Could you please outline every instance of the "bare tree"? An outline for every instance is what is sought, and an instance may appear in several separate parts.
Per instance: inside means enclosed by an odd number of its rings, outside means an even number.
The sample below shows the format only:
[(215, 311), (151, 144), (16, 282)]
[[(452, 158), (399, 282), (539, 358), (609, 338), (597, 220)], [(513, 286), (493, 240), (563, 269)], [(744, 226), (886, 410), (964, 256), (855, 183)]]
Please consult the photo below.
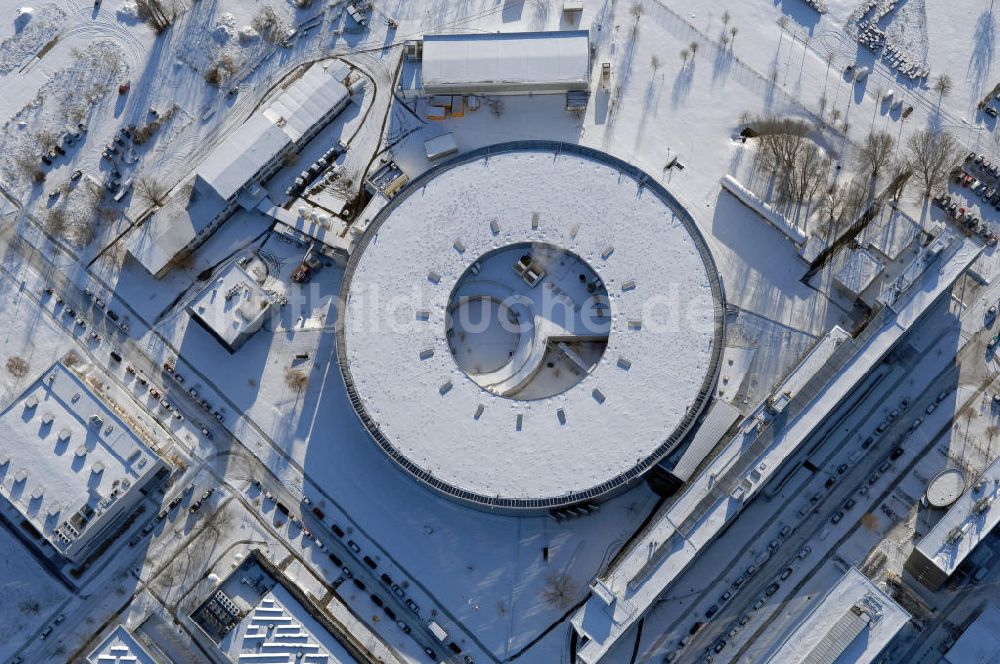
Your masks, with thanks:
[(571, 577), (565, 573), (551, 575), (547, 578), (545, 587), (541, 590), (541, 596), (545, 602), (554, 608), (564, 610), (573, 604), (573, 583)]
[(64, 207), (59, 206), (51, 209), (45, 220), (45, 229), (48, 234), (57, 237), (64, 237), (67, 227), (67, 220)]
[(934, 85), (934, 89), (939, 92), (940, 97), (948, 96), (953, 86), (952, 80), (948, 74), (942, 73), (935, 80)]
[(251, 25), (261, 36), (263, 40), (269, 43), (275, 43), (282, 39), (287, 29), (286, 23), (271, 6), (268, 5), (263, 7), (251, 21)]
[(654, 75), (657, 71), (661, 63), (659, 57), (655, 54), (651, 56), (650, 65), (652, 67)]
[(731, 18), (731, 16), (728, 11), (724, 11), (721, 17), (724, 26), (728, 25), (729, 22)]
[(697, 52), (699, 47), (699, 43), (697, 41), (693, 41), (689, 44), (688, 48), (691, 54), (692, 60)]
[(903, 193), (905, 186), (913, 172), (911, 167), (906, 161), (894, 160), (890, 167), (889, 176), (889, 188), (888, 195), (894, 200), (899, 200)]
[(232, 57), (228, 55), (222, 55), (215, 64), (206, 71), (205, 75), (205, 79), (208, 84), (219, 88), (237, 69), (237, 65)]
[(895, 144), (893, 137), (885, 131), (873, 131), (868, 134), (860, 148), (859, 157), (862, 168), (867, 169), (873, 180), (877, 180), (879, 176), (888, 165), (891, 159)]
[(166, 188), (160, 181), (148, 176), (144, 176), (139, 179), (136, 184), (136, 193), (141, 200), (148, 206), (163, 206), (167, 192)]
[(10, 356), (6, 363), (6, 369), (11, 375), (19, 378), (27, 375), (29, 368), (28, 362), (19, 356)]
[(790, 175), (786, 181), (787, 190), (783, 192), (786, 199), (799, 203), (805, 203), (811, 201), (827, 183), (831, 167), (831, 161), (815, 143), (808, 141), (798, 151)]
[(295, 369), (286, 369), (285, 380), (286, 385), (296, 393), (303, 393), (308, 385), (309, 379), (307, 375), (303, 371)]
[(820, 202), (820, 209), (824, 224), (827, 228), (828, 235), (836, 236), (851, 225), (858, 218), (868, 199), (868, 193), (865, 187), (855, 180), (845, 185), (834, 184), (827, 190)]
[(682, 62), (686, 64), (688, 58), (690, 54), (690, 53), (687, 48), (680, 50), (680, 55), (682, 59)]
[(642, 4), (638, 2), (632, 4), (630, 8), (630, 12), (637, 23), (642, 15), (644, 11)]
[(804, 146), (810, 143), (807, 138), (808, 125), (800, 121), (769, 117), (756, 120), (753, 127), (759, 137), (760, 145), (758, 153), (762, 166), (777, 178), (779, 195), (786, 197), (795, 189), (791, 181), (799, 154)]
[(163, 0), (137, 0), (136, 5), (139, 18), (148, 24), (152, 29), (158, 33), (162, 32), (167, 29), (176, 17), (176, 10), (172, 7), (168, 8), (164, 6)]
[(940, 130), (924, 129), (912, 134), (907, 141), (909, 164), (921, 184), (925, 196), (930, 196), (933, 189), (946, 182), (949, 173), (959, 165), (961, 157), (960, 146), (951, 134)]

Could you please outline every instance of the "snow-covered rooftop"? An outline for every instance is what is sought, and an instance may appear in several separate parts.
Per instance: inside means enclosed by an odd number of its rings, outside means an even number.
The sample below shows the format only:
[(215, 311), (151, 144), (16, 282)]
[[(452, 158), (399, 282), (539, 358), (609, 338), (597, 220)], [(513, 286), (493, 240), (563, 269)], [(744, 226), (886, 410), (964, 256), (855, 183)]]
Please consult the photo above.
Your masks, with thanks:
[(314, 64), (264, 111), (263, 115), (282, 127), (293, 141), (297, 141), (327, 114), (333, 109), (346, 103), (350, 93), (343, 82), (350, 72), (349, 66), (336, 61), (327, 68), (322, 62)]
[[(504, 152), (448, 164), (395, 199), (353, 255), (341, 296), (349, 298), (341, 313), (346, 376), (358, 393), (362, 413), (385, 449), (413, 473), (457, 490), (454, 495), (524, 500), (569, 499), (618, 477), (638, 477), (637, 466), (664, 454), (671, 434), (688, 427), (707, 397), (705, 385), (722, 349), (714, 346), (716, 303), (713, 293), (714, 266), (706, 266), (696, 230), (649, 187), (639, 187), (635, 180), (605, 160), (535, 149)], [(509, 399), (482, 388), (460, 369), (446, 339), (446, 312), (458, 279), (486, 253), (522, 242), (540, 242), (566, 249), (589, 265), (606, 287), (611, 307), (607, 347), (594, 368), (577, 384), (556, 395), (526, 400)], [(570, 279), (561, 280), (561, 267), (554, 267), (538, 288), (574, 298)], [(503, 277), (491, 278), (484, 269), (480, 277), (504, 289)]]
[(200, 194), (189, 180), (181, 186), (151, 218), (129, 237), (129, 251), (136, 260), (153, 275), (160, 273), (181, 250), (193, 241), (196, 237), (223, 209), (224, 203), (215, 196)]
[(278, 584), (265, 594), (257, 605), (218, 645), (240, 664), (349, 664), (358, 664), (357, 660), (318, 622), (301, 605), (282, 584)]
[(946, 513), (916, 545), (916, 549), (949, 577), (961, 563), (1000, 522), (1000, 459), (995, 459), (980, 477), (949, 509)]
[(920, 226), (903, 212), (892, 206), (886, 206), (880, 213), (876, 219), (865, 228), (860, 239), (860, 243), (878, 251), (891, 260), (897, 260), (905, 249), (911, 245), (921, 234)]
[(132, 635), (124, 626), (119, 625), (88, 655), (88, 664), (158, 664), (149, 653)]
[(158, 458), (81, 380), (60, 362), (49, 370), (0, 415), (0, 489), (7, 500), (59, 550), (64, 551), (69, 544), (59, 538), (56, 529), (86, 507), (95, 512), (87, 524), (73, 524), (79, 532), (93, 527), (108, 510), (144, 478), (159, 467)]
[(238, 261), (230, 263), (214, 276), (212, 282), (197, 295), (188, 306), (188, 312), (215, 336), (231, 348), (237, 347), (244, 336), (256, 331), (268, 314), (273, 303), (273, 297), (262, 287), (261, 283), (244, 269)]
[(255, 114), (233, 132), (198, 166), (197, 175), (201, 182), (225, 200), (229, 200), (251, 179), (275, 159), (292, 143), (297, 141), (328, 114), (346, 104), (350, 93), (341, 81), (349, 71), (345, 65), (336, 63), (328, 69), (321, 63), (316, 63), (294, 82), (265, 109)]
[(761, 490), (782, 464), (872, 368), (952, 285), (982, 252), (982, 244), (946, 231), (940, 239), (945, 247), (926, 262), (920, 277), (841, 351), (836, 371), (823, 367), (828, 382), (803, 393), (799, 407), (782, 427), (771, 426), (761, 432), (759, 421), (763, 407), (746, 419), (728, 445), (690, 482), (681, 496), (660, 516), (605, 575), (593, 583), (591, 597), (572, 619), (577, 631), (591, 638), (578, 650), (578, 659), (588, 664), (599, 662), (622, 634), (637, 621), (724, 527), (739, 515), (748, 501)]
[(911, 615), (855, 568), (850, 568), (844, 576), (795, 624), (782, 636), (765, 661), (769, 664), (799, 664), (807, 662), (850, 662), (854, 664), (867, 664), (876, 658), (893, 637), (909, 620)]
[(988, 604), (982, 612), (962, 633), (945, 655), (940, 664), (988, 664), (1000, 661), (1000, 610), (993, 604)]
[(584, 89), (589, 85), (590, 69), (589, 32), (584, 30), (574, 31), (506, 33), (440, 34), (424, 36), (421, 69), (421, 85), (428, 94), (451, 91), (473, 92), (494, 90), (498, 91), (508, 87), (522, 91), (560, 89)]
[(291, 142), (291, 138), (284, 130), (262, 114), (258, 114), (251, 117), (224, 140), (199, 166), (197, 172), (199, 188), (217, 193), (224, 201), (230, 199), (258, 172), (281, 153)]
[(882, 263), (866, 249), (861, 248), (854, 251), (848, 260), (836, 274), (835, 278), (840, 285), (853, 294), (859, 295), (876, 279), (883, 269)]

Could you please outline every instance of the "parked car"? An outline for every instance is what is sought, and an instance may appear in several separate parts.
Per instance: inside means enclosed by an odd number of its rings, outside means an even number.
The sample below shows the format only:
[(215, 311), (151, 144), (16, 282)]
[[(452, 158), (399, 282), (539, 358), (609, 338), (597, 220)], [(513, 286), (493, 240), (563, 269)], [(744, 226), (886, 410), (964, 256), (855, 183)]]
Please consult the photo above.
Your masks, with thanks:
[(765, 590), (765, 595), (769, 597), (773, 595), (777, 592), (780, 587), (780, 584), (776, 582), (769, 584)]
[(791, 567), (786, 567), (781, 573), (779, 577), (782, 581), (788, 578), (793, 572), (793, 568)]

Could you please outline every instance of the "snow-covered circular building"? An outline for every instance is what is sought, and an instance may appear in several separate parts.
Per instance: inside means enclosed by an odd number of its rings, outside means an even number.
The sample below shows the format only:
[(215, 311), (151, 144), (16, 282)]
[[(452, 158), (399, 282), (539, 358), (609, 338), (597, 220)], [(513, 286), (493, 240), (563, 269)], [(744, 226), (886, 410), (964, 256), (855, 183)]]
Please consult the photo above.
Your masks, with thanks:
[(636, 168), (604, 153), (574, 145), (533, 141), (498, 145), (465, 154), (422, 174), (380, 212), (351, 256), (343, 284), (337, 326), (339, 362), (349, 397), (363, 424), (389, 457), (417, 479), (462, 502), (485, 509), (525, 513), (596, 502), (626, 488), (664, 457), (689, 431), (713, 391), (722, 347), (724, 315), (723, 291), (708, 248), (689, 215), (663, 187)]

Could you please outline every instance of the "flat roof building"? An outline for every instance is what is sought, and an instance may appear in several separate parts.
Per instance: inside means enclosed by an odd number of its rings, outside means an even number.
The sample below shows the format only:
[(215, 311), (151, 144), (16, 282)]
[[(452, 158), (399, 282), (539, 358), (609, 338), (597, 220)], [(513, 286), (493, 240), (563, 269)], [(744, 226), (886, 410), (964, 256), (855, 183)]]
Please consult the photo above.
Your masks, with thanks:
[(1000, 457), (991, 463), (976, 482), (955, 501), (945, 514), (917, 544), (906, 562), (905, 569), (930, 589), (939, 589), (966, 558), (997, 525), (1000, 520)]
[(402, 93), (414, 96), (440, 94), (515, 94), (564, 93), (574, 90), (587, 90), (590, 83), (590, 59), (589, 32), (585, 30), (571, 31), (500, 33), (443, 34), (424, 35), (420, 60), (407, 60), (401, 80)]
[(371, 664), (388, 660), (374, 655), (384, 650), (373, 633), (351, 620), (350, 614), (334, 614), (307, 591), (295, 583), (259, 551), (251, 550), (248, 556), (227, 576), (211, 589), (205, 599), (189, 616), (197, 627), (196, 635), (207, 637), (218, 651), (212, 655), (213, 662), (223, 659), (234, 664)]
[(174, 258), (183, 251), (191, 251), (207, 238), (238, 206), (253, 210), (267, 194), (260, 185), (280, 169), (286, 156), (298, 151), (351, 102), (351, 91), (345, 83), (350, 73), (350, 67), (340, 61), (332, 63), (315, 63), (264, 108), (257, 112), (230, 134), (199, 164), (190, 181), (181, 186), (168, 200), (131, 238), (129, 251), (150, 273), (159, 279), (168, 271)]
[(123, 516), (140, 501), (142, 491), (148, 488), (164, 464), (156, 454), (90, 390), (88, 386), (62, 363), (57, 363), (0, 414), (0, 492), (9, 504), (44, 537), (45, 541), (70, 560), (81, 560)]
[(213, 195), (204, 195), (195, 188), (193, 179), (184, 183), (165, 203), (148, 222), (139, 227), (130, 239), (129, 250), (133, 257), (157, 278), (163, 276), (186, 247), (193, 246), (199, 235), (209, 232), (212, 220), (217, 219), (226, 207), (225, 202)]
[(877, 293), (872, 294), (871, 290), (877, 290), (878, 286), (877, 279), (884, 269), (882, 262), (868, 250), (861, 248), (854, 251), (843, 266), (834, 275), (835, 284), (853, 299), (860, 299), (870, 306), (874, 303)]
[(211, 284), (197, 294), (187, 307), (189, 315), (224, 346), (231, 354), (240, 348), (264, 323), (271, 314), (276, 298), (262, 286), (260, 277), (250, 273), (252, 258), (248, 256), (223, 267), (213, 278)]
[(88, 664), (160, 664), (160, 661), (148, 652), (123, 625), (118, 625), (111, 632), (88, 656), (87, 660)]
[(844, 576), (806, 613), (780, 637), (777, 643), (763, 662), (767, 664), (831, 664), (835, 662), (850, 662), (854, 664), (867, 664), (874, 660), (910, 618), (910, 614), (856, 569), (851, 567)]
[(966, 628), (940, 661), (940, 664), (997, 664), (1000, 660), (1000, 610), (994, 604), (988, 604), (978, 617)]
[(595, 664), (603, 660), (613, 645), (649, 608), (766, 485), (787, 471), (786, 460), (795, 454), (834, 409), (858, 397), (854, 389), (941, 297), (947, 297), (954, 283), (983, 252), (980, 242), (944, 230), (939, 237), (914, 257), (914, 267), (903, 271), (909, 276), (894, 283), (888, 300), (858, 335), (843, 342), (782, 407), (781, 421), (766, 415), (776, 401), (762, 405), (740, 424), (737, 432), (720, 453), (695, 475), (678, 497), (591, 586), (592, 594), (571, 620), (580, 638), (576, 664)]

